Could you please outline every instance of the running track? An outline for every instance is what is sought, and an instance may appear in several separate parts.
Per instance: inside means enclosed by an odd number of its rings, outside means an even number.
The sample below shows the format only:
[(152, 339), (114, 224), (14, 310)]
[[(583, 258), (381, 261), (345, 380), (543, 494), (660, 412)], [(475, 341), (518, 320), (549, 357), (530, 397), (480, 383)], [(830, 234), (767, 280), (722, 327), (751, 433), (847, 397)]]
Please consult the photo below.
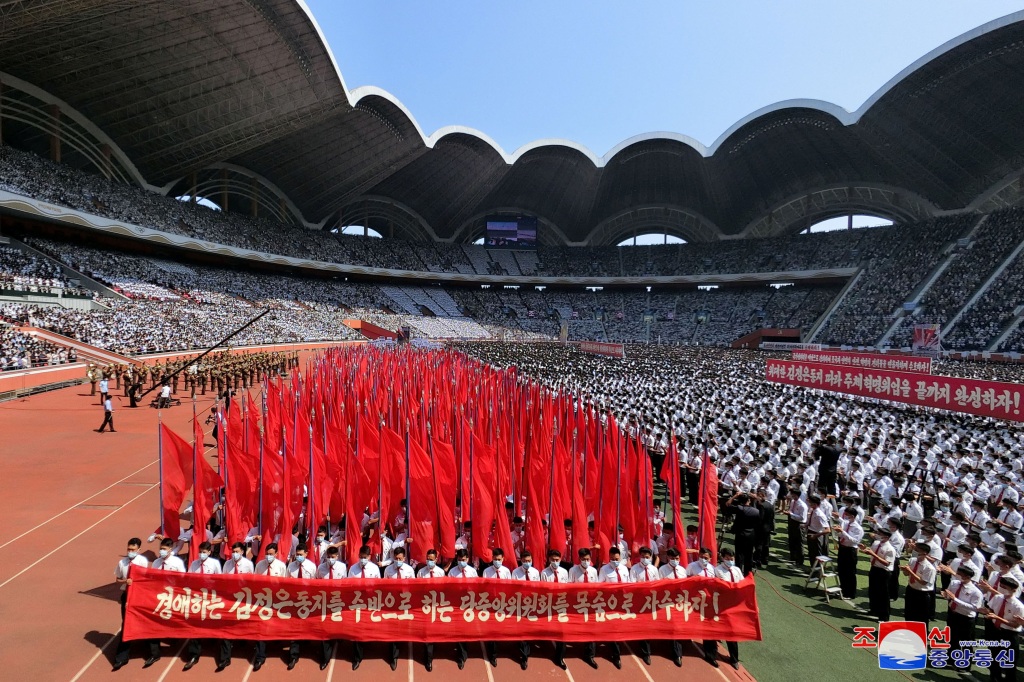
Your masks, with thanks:
[[(97, 397), (90, 398), (85, 385), (0, 404), (0, 551), (6, 560), (0, 563), (0, 648), (4, 653), (2, 679), (44, 679), (76, 682), (103, 679), (156, 681), (217, 679), (229, 682), (277, 678), (286, 673), (285, 652), (272, 649), (261, 672), (251, 672), (251, 646), (236, 646), (231, 667), (214, 677), (214, 659), (207, 650), (195, 669), (183, 674), (182, 642), (163, 643), (161, 661), (143, 671), (144, 647), (138, 645), (128, 666), (114, 674), (110, 670), (120, 624), (117, 589), (112, 573), (129, 537), (140, 536), (151, 560), (155, 546), (144, 542), (158, 522), (158, 469), (156, 465), (156, 411), (145, 408), (129, 411), (126, 400), (115, 399), (117, 433), (95, 434), (103, 415)], [(394, 673), (383, 660), (383, 644), (367, 644), (364, 662), (358, 671), (352, 672), (349, 646), (341, 644), (329, 669), (320, 672), (313, 646), (306, 646), (292, 677), (297, 680), (394, 680), (404, 682), (433, 679), (514, 682), (537, 679), (574, 682), (594, 673), (579, 657), (579, 648), (569, 645), (565, 673), (552, 664), (547, 644), (535, 644), (528, 672), (521, 671), (515, 657), (515, 643), (499, 644), (498, 668), (490, 668), (480, 647), (471, 647), (465, 670), (458, 671), (451, 647), (438, 644), (433, 673), (425, 672), (419, 645), (412, 656), (408, 648)], [(622, 670), (616, 670), (598, 647), (599, 678), (606, 681), (655, 682), (691, 678), (728, 682), (753, 680), (745, 670), (735, 671), (723, 661), (718, 671), (705, 664), (694, 645), (684, 646), (683, 669), (675, 668), (666, 644), (655, 642), (651, 667), (623, 648)], [(182, 406), (163, 411), (163, 421), (187, 438), (192, 410), (187, 398)], [(213, 404), (212, 395), (197, 399), (197, 410), (203, 415)]]

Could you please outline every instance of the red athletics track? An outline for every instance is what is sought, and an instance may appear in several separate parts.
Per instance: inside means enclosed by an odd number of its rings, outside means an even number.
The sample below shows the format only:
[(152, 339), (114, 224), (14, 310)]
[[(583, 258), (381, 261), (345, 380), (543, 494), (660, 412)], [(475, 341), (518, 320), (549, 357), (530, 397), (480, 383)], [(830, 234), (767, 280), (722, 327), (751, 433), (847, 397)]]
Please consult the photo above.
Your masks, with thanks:
[[(163, 644), (161, 661), (143, 671), (144, 647), (137, 645), (130, 663), (116, 674), (110, 670), (120, 624), (118, 593), (112, 573), (129, 537), (140, 536), (151, 560), (155, 546), (144, 543), (158, 522), (158, 470), (156, 464), (156, 410), (145, 408), (130, 410), (115, 399), (116, 433), (95, 434), (103, 415), (87, 384), (0, 405), (0, 550), (7, 559), (0, 566), (0, 647), (3, 651), (3, 679), (32, 679), (43, 673), (46, 680), (221, 680), (276, 679), (287, 672), (283, 652), (272, 649), (263, 670), (252, 673), (250, 645), (237, 645), (231, 667), (216, 676), (214, 659), (207, 650), (196, 668), (183, 674), (182, 641)], [(450, 645), (438, 645), (432, 674), (422, 666), (422, 648), (416, 645), (412, 661), (407, 647), (395, 673), (383, 661), (383, 644), (369, 644), (360, 670), (352, 672), (349, 646), (342, 643), (330, 668), (320, 672), (313, 646), (305, 646), (293, 679), (333, 680), (402, 680), (457, 679), (502, 682), (542, 679), (575, 681), (594, 672), (579, 658), (579, 648), (569, 645), (566, 673), (552, 665), (549, 644), (535, 644), (528, 671), (520, 671), (513, 643), (499, 645), (498, 668), (490, 668), (479, 645), (472, 645), (465, 670), (458, 671)], [(676, 668), (664, 643), (654, 643), (654, 657), (649, 668), (623, 648), (622, 671), (616, 670), (597, 648), (601, 680), (653, 682), (693, 676), (726, 682), (753, 679), (744, 671), (736, 672), (723, 661), (718, 671), (705, 664), (694, 645), (684, 646), (683, 669)], [(187, 438), (192, 410), (187, 399), (182, 406), (163, 411), (163, 421)], [(208, 412), (214, 400), (211, 395), (196, 401), (199, 413)]]

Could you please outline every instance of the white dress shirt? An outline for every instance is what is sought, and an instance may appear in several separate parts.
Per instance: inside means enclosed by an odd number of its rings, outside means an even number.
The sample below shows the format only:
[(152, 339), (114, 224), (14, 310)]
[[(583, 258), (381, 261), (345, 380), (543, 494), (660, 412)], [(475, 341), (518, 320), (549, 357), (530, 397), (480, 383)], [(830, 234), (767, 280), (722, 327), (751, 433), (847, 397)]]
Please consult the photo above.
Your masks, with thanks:
[(547, 566), (540, 573), (540, 577), (541, 581), (546, 582), (566, 583), (570, 582), (569, 573), (563, 568), (559, 566), (555, 568)]
[(393, 563), (385, 569), (384, 578), (389, 579), (415, 579), (415, 574), (414, 569), (407, 562), (400, 565)]
[(243, 556), (236, 563), (233, 558), (226, 561), (222, 571), (223, 574), (250, 574), (254, 573), (254, 566), (251, 560)]
[(505, 566), (496, 567), (492, 565), (484, 569), (483, 574), (484, 578), (504, 580), (512, 580), (512, 572)]
[(689, 563), (686, 572), (687, 576), (692, 576), (715, 577), (715, 568), (709, 561), (706, 566), (702, 566), (699, 560)]
[(197, 559), (191, 563), (188, 572), (192, 573), (213, 574), (222, 574), (222, 568), (220, 562), (211, 556), (204, 560)]
[(630, 573), (631, 582), (643, 582), (656, 580), (660, 579), (659, 571), (653, 564), (643, 565), (641, 561), (631, 566)]
[(365, 566), (361, 564), (358, 560), (349, 570), (348, 577), (362, 579), (378, 579), (382, 577), (378, 566), (372, 562), (367, 562)]
[(531, 565), (528, 570), (523, 566), (517, 567), (512, 573), (512, 578), (516, 580), (531, 581), (541, 581), (541, 574), (536, 568)]
[(419, 569), (417, 574), (417, 578), (425, 579), (426, 578), (441, 578), (445, 576), (445, 572), (443, 568), (436, 565), (432, 568), (426, 566), (426, 565)]
[(187, 571), (183, 561), (177, 555), (171, 554), (164, 558), (156, 558), (151, 567), (157, 570), (163, 570), (183, 573)]
[(576, 583), (589, 583), (598, 582), (598, 575), (597, 571), (592, 565), (584, 569), (581, 565), (577, 564), (572, 567), (568, 573), (569, 582)]
[(617, 566), (613, 566), (609, 563), (601, 567), (598, 577), (599, 582), (624, 583), (631, 582), (629, 569), (621, 563)]
[(274, 577), (288, 577), (287, 565), (284, 561), (275, 558), (271, 565), (265, 558), (256, 564), (255, 573), (259, 575), (266, 575)]
[(667, 563), (659, 567), (658, 572), (661, 579), (681, 579), (687, 576), (687, 570), (681, 564), (674, 567)]
[(475, 568), (467, 565), (467, 568), (462, 568), (457, 564), (450, 568), (448, 575), (450, 577), (460, 579), (467, 579), (478, 578), (479, 576)]
[[(119, 580), (124, 580), (128, 578), (129, 569), (130, 565), (134, 565), (144, 567), (148, 567), (148, 561), (143, 555), (139, 554), (131, 560), (127, 556), (120, 559), (115, 568), (115, 578)], [(120, 586), (121, 591), (125, 591), (127, 585), (123, 582)]]
[[(289, 564), (288, 569), (288, 573), (292, 578), (311, 579), (315, 578), (317, 574), (317, 565), (306, 557), (301, 562), (297, 559)], [(344, 571), (344, 564), (341, 563), (342, 571)]]
[(343, 579), (349, 576), (345, 563), (338, 559), (333, 566), (326, 561), (315, 569), (315, 576), (319, 579)]

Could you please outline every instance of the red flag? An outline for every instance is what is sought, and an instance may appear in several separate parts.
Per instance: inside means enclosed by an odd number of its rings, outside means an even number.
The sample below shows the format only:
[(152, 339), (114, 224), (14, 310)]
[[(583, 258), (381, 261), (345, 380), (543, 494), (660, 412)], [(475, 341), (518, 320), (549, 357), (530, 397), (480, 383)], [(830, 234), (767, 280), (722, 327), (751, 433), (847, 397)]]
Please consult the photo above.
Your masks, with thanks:
[(203, 430), (197, 419), (193, 421), (196, 441), (195, 450), (194, 484), (193, 497), (193, 532), (189, 550), (189, 558), (190, 562), (199, 558), (199, 545), (205, 541), (207, 526), (212, 508), (219, 499), (223, 482), (220, 475), (215, 471), (205, 457), (203, 451)]
[[(455, 530), (454, 515), (456, 491), (457, 486), (454, 448), (448, 443), (432, 438), (430, 440), (436, 500), (438, 516), (437, 520), (438, 550), (442, 556), (455, 556)], [(473, 533), (474, 542), (480, 532), (478, 527)], [(486, 530), (482, 537), (486, 538)]]
[(160, 481), (162, 518), (160, 534), (176, 541), (181, 532), (179, 514), (192, 478), (192, 461), (193, 451), (192, 446), (161, 422), (159, 429), (159, 437)]
[(709, 452), (705, 443), (701, 473), (700, 488), (700, 504), (698, 514), (698, 537), (702, 548), (710, 549), (712, 561), (717, 561), (717, 548), (716, 525), (718, 510), (718, 490), (719, 486), (717, 468), (710, 460)]
[(660, 478), (667, 486), (673, 525), (673, 542), (676, 549), (685, 548), (685, 530), (681, 514), (681, 475), (679, 455), (674, 434), (669, 435), (669, 448), (666, 458), (663, 462)]
[(503, 509), (497, 509), (495, 493), (496, 471), (496, 455), (494, 447), (484, 443), (477, 434), (472, 433), (472, 464), (473, 476), (472, 499), (472, 517), (467, 516), (472, 522), (472, 555), (485, 562), (492, 561), (492, 548), (488, 542), (496, 516), (504, 516)]

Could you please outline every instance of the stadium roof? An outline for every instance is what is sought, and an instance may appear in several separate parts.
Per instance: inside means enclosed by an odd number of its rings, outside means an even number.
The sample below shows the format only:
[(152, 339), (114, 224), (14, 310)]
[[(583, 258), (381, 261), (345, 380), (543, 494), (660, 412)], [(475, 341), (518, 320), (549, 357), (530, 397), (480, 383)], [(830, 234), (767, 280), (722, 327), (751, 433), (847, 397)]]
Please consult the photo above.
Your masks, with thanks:
[(320, 29), (302, 0), (26, 0), (0, 5), (0, 62), (4, 71), (66, 101), (111, 138), (150, 183), (172, 191), (190, 173), (221, 162), (243, 167), (271, 182), (295, 204), (309, 223), (332, 225), (352, 217), (388, 216), (403, 236), (471, 241), (486, 214), (513, 210), (535, 215), (542, 221), (541, 239), (550, 243), (612, 243), (638, 229), (660, 228), (692, 240), (779, 233), (805, 226), (810, 221), (855, 210), (904, 220), (967, 207), (985, 192), (1017, 179), (1024, 161), (1024, 11), (986, 24), (934, 50), (891, 80), (854, 113), (823, 101), (793, 100), (766, 107), (737, 122), (709, 147), (680, 134), (650, 133), (625, 140), (602, 157), (568, 140), (540, 140), (508, 154), (480, 131), (450, 126), (426, 136), (411, 113), (392, 95), (374, 87), (348, 89)]

